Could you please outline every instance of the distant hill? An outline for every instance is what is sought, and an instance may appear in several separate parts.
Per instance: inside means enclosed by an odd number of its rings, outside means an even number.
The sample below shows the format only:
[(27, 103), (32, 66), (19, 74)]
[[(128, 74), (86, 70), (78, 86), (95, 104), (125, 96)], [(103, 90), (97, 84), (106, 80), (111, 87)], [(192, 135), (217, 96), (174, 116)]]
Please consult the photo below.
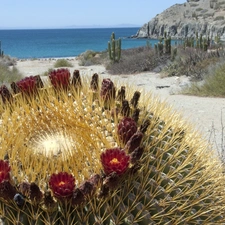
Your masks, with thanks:
[(196, 32), (204, 36), (208, 36), (213, 39), (216, 35), (220, 35), (221, 40), (225, 41), (225, 0), (188, 0), (182, 4), (176, 4), (167, 9), (161, 13), (157, 15), (151, 20), (140, 28), (135, 36), (139, 38), (158, 38), (163, 35), (165, 31), (169, 33), (172, 38), (182, 38), (194, 36)]

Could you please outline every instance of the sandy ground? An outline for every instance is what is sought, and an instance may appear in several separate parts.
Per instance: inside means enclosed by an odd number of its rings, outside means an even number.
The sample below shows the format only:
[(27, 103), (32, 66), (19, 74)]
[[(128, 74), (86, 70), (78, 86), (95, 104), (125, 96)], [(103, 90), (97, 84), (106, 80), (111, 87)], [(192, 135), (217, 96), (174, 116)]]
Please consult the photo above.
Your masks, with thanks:
[[(179, 112), (183, 117), (195, 127), (195, 129), (202, 133), (202, 136), (213, 145), (216, 150), (220, 151), (225, 148), (225, 144), (222, 137), (225, 139), (225, 134), (222, 133), (222, 127), (225, 126), (225, 98), (207, 98), (191, 96), (186, 96), (178, 94), (182, 87), (189, 84), (188, 78), (184, 77), (179, 77), (161, 78), (159, 73), (145, 72), (140, 74), (130, 75), (109, 75), (104, 67), (100, 65), (87, 67), (79, 66), (76, 58), (68, 58), (73, 65), (73, 68), (69, 68), (71, 72), (75, 69), (80, 70), (80, 75), (92, 75), (97, 73), (103, 77), (111, 78), (113, 80), (129, 83), (142, 89), (146, 92), (151, 92), (155, 95), (159, 96), (159, 98), (166, 101), (172, 106), (174, 110)], [(40, 75), (52, 68), (56, 60), (57, 59), (37, 59), (35, 60), (25, 60), (17, 62), (17, 67), (24, 76), (28, 76), (40, 74)]]

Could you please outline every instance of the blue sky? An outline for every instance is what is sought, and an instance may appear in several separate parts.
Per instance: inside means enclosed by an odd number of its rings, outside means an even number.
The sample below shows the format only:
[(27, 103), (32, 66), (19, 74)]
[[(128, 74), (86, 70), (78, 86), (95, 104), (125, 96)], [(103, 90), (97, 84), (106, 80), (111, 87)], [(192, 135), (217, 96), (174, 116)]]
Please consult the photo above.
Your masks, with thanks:
[(0, 13), (0, 29), (9, 28), (63, 28), (76, 26), (79, 27), (108, 27), (124, 25), (134, 25), (139, 27), (153, 18), (156, 14), (160, 13), (167, 8), (177, 3), (181, 4), (187, 1), (183, 0), (109, 0), (37, 0), (0, 0), (0, 4), (1, 8)]

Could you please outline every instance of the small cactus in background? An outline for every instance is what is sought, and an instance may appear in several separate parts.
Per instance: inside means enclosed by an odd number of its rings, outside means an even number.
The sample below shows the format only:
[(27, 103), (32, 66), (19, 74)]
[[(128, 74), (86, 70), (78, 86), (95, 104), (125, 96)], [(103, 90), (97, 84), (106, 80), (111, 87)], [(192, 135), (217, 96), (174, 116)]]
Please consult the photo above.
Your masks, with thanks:
[(157, 45), (158, 47), (157, 46), (158, 52), (158, 53), (160, 56), (163, 55), (163, 42), (161, 37)]
[(0, 42), (0, 57), (3, 57), (4, 55), (4, 51), (2, 49), (1, 44), (1, 40)]
[(115, 33), (113, 32), (111, 36), (111, 39), (108, 43), (108, 51), (110, 60), (114, 63), (119, 61), (121, 57), (121, 40), (120, 38), (116, 40), (115, 37)]
[(164, 52), (167, 54), (171, 54), (171, 38), (169, 35), (167, 38), (167, 34), (165, 31), (164, 36)]
[[(37, 95), (24, 101), (22, 92), (10, 96), (3, 85), (0, 89), (0, 93), (5, 102), (1, 104), (0, 155), (0, 213), (4, 225), (13, 225), (18, 224), (29, 225), (66, 224), (70, 225), (95, 224), (115, 225), (120, 224), (134, 225), (165, 224), (177, 225), (190, 224), (225, 224), (225, 180), (222, 162), (208, 149), (208, 145), (186, 124), (164, 104), (149, 95), (142, 96), (140, 91), (134, 91), (132, 87), (128, 89), (124, 86), (118, 89), (110, 79), (103, 79), (102, 86), (98, 88), (98, 75), (93, 76), (91, 84), (80, 80), (79, 71), (74, 72), (74, 80), (70, 81), (67, 71), (55, 71), (50, 79), (54, 81), (50, 87), (36, 86)], [(32, 82), (27, 82), (23, 90), (30, 90), (33, 86)]]

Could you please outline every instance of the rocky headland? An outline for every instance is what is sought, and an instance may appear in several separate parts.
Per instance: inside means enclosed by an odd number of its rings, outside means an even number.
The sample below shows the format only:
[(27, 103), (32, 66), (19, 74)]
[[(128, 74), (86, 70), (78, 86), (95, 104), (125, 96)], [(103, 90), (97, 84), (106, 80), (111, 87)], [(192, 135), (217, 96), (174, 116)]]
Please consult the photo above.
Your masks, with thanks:
[(164, 35), (164, 32), (166, 32), (174, 39), (179, 39), (189, 37), (195, 37), (197, 31), (199, 36), (201, 33), (204, 37), (208, 37), (213, 39), (219, 36), (222, 41), (225, 41), (225, 0), (188, 0), (182, 4), (176, 4), (172, 6), (156, 16), (140, 28), (135, 36), (137, 38), (158, 38)]

